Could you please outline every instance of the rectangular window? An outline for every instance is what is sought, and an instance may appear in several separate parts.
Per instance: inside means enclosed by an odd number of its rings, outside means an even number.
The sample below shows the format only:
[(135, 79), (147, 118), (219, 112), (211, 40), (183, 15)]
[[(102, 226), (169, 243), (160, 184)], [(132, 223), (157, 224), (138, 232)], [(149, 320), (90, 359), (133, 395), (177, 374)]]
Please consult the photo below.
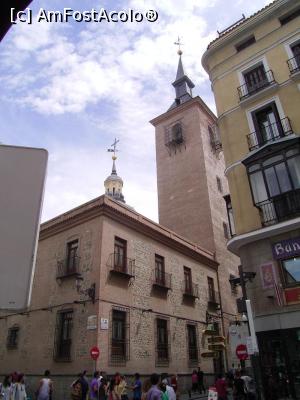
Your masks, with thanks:
[(208, 285), (208, 295), (209, 301), (214, 302), (216, 301), (215, 294), (214, 283), (214, 279), (210, 277), (207, 277)]
[(7, 341), (7, 348), (10, 349), (14, 349), (18, 347), (19, 329), (19, 327), (18, 326), (14, 326), (10, 328), (9, 328), (8, 332)]
[(112, 312), (112, 332), (111, 355), (111, 360), (116, 362), (121, 361), (125, 361), (127, 358), (127, 322), (126, 324), (127, 315), (126, 311), (124, 311), (113, 309)]
[(198, 352), (197, 337), (197, 333), (196, 326), (191, 324), (188, 324), (187, 326), (188, 346), (188, 356), (189, 362), (193, 362), (197, 363), (198, 359)]
[(297, 8), (297, 9), (279, 18), (281, 25), (284, 25), (291, 21), (299, 16), (300, 16), (300, 8)]
[(156, 254), (155, 255), (155, 283), (159, 284), (163, 286), (165, 285), (165, 270), (164, 259), (163, 257)]
[(217, 182), (217, 187), (219, 192), (221, 193), (223, 192), (222, 183), (220, 177), (217, 176), (216, 178)]
[(265, 69), (263, 64), (259, 64), (259, 65), (255, 67), (249, 71), (243, 74), (248, 91), (250, 93), (257, 91), (259, 89), (268, 81)]
[(244, 40), (240, 43), (235, 46), (235, 47), (238, 53), (239, 52), (244, 49), (248, 47), (257, 41), (253, 35)]
[(300, 258), (299, 256), (286, 260), (282, 261), (282, 268), (284, 276), (285, 284), (288, 286), (299, 285), (300, 281)]
[(226, 205), (227, 213), (229, 225), (230, 235), (233, 236), (235, 235), (235, 228), (233, 210), (230, 195), (225, 195), (224, 198)]
[(157, 361), (160, 362), (164, 362), (169, 360), (168, 336), (168, 321), (165, 319), (156, 318), (157, 339), (156, 342), (157, 347), (156, 352), (157, 350)]
[(191, 269), (187, 267), (184, 267), (184, 287), (185, 293), (192, 294), (192, 276)]
[(67, 244), (67, 249), (66, 268), (66, 273), (69, 273), (76, 272), (77, 261), (78, 255), (78, 240), (75, 240), (68, 243)]
[(127, 248), (127, 244), (126, 240), (121, 239), (117, 237), (115, 237), (114, 252), (114, 269), (124, 272), (126, 272), (126, 266)]
[(224, 238), (228, 240), (230, 237), (227, 223), (223, 222), (223, 226)]
[(57, 315), (56, 336), (56, 349), (55, 358), (60, 359), (66, 360), (70, 360), (71, 358), (72, 335), (73, 321), (73, 310), (69, 310), (65, 311), (59, 311)]

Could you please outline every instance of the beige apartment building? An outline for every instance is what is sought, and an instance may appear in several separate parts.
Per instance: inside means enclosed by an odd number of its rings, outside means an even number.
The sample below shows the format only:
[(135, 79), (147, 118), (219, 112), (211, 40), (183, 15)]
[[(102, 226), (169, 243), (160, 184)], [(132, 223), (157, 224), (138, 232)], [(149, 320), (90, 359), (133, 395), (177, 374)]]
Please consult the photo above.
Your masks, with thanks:
[(272, 378), (277, 382), (277, 393), (280, 398), (289, 396), (300, 399), (300, 136), (300, 0), (276, 0), (250, 17), (239, 21), (224, 31), (208, 47), (202, 58), (202, 63), (209, 75), (216, 101), (218, 121), (226, 163), (226, 174), (229, 183), (230, 195), (227, 199), (228, 211), (235, 236), (228, 241), (228, 249), (240, 256), (244, 271), (257, 273), (255, 279), (247, 284), (248, 295), (252, 303), (266, 395), (270, 395)]

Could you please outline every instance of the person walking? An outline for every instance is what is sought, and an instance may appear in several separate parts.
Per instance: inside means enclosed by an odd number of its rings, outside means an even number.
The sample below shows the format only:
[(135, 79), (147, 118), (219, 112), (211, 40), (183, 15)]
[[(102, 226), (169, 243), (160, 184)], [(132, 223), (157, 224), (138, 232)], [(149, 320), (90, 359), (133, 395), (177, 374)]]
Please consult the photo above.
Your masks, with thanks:
[(6, 400), (11, 400), (12, 390), (11, 377), (10, 375), (6, 375), (4, 378), (1, 391), (1, 399)]
[(161, 391), (161, 400), (169, 400), (169, 399), (166, 389), (166, 384), (162, 382), (161, 382), (159, 386), (159, 387)]
[(217, 379), (215, 383), (216, 390), (218, 395), (218, 400), (227, 400), (227, 386), (226, 381), (222, 374), (219, 374)]
[(191, 376), (192, 384), (192, 392), (196, 392), (198, 388), (198, 378), (197, 371), (195, 370), (193, 370), (192, 377)]
[(89, 386), (88, 381), (86, 375), (86, 370), (83, 371), (83, 372), (79, 374), (79, 376), (78, 380), (81, 386), (81, 400), (87, 400), (88, 390), (89, 392)]
[(82, 374), (79, 374), (76, 380), (72, 382), (71, 387), (71, 399), (74, 400), (81, 400), (82, 398), (82, 389), (80, 381), (80, 375)]
[(107, 379), (104, 377), (101, 378), (99, 385), (98, 396), (99, 400), (107, 400), (107, 394), (108, 386)]
[(159, 388), (158, 387), (159, 379), (159, 375), (155, 373), (153, 373), (150, 378), (151, 385), (152, 385), (150, 389), (148, 391), (146, 398), (146, 400), (161, 400), (161, 392)]
[(198, 389), (200, 394), (205, 393), (204, 380), (204, 373), (199, 366), (197, 371), (198, 381)]
[(116, 378), (115, 377), (110, 380), (108, 388), (108, 400), (120, 400), (119, 396), (117, 392)]
[(25, 385), (24, 378), (24, 374), (18, 374), (17, 381), (14, 386), (12, 392), (11, 400), (26, 400), (27, 398), (26, 390)]
[(176, 394), (172, 386), (168, 383), (166, 385), (166, 389), (168, 396), (169, 400), (176, 400)]
[(150, 389), (152, 385), (150, 379), (148, 378), (144, 380), (142, 386), (142, 393), (141, 400), (146, 400), (148, 392)]
[(36, 393), (37, 397), (37, 400), (51, 400), (52, 396), (53, 386), (53, 384), (50, 378), (50, 372), (49, 370), (45, 370), (44, 374), (44, 378), (41, 379)]
[(237, 370), (235, 374), (235, 376), (233, 386), (233, 396), (234, 400), (245, 400), (246, 396), (245, 391), (245, 383), (243, 379), (242, 380), (240, 371)]
[(128, 400), (127, 389), (127, 383), (125, 379), (124, 375), (120, 375), (119, 383), (116, 388), (116, 391), (118, 395), (121, 400)]
[(142, 392), (142, 382), (141, 382), (139, 373), (135, 373), (134, 377), (135, 377), (134, 383), (132, 388), (133, 392), (133, 400), (141, 400)]

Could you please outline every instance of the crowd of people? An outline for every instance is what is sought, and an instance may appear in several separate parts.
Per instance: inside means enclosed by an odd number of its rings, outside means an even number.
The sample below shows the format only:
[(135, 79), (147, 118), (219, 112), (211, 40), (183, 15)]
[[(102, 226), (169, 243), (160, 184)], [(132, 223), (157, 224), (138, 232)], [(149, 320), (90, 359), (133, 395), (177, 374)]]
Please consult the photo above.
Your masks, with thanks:
[(250, 376), (248, 376), (244, 370), (241, 370), (232, 368), (226, 375), (225, 377), (221, 374), (218, 375), (215, 385), (218, 395), (218, 400), (256, 400), (256, 392), (255, 388), (254, 381)]
[[(177, 384), (177, 376), (169, 377), (165, 374), (161, 376), (157, 374), (152, 374), (150, 378), (146, 379), (142, 382), (138, 373), (135, 374), (132, 382), (127, 383), (125, 376), (117, 372), (110, 378), (103, 372), (95, 371), (90, 381), (87, 376), (87, 371), (82, 371), (69, 387), (70, 394), (69, 399), (74, 400), (128, 400), (130, 396), (134, 400), (176, 400)], [(5, 377), (2, 384), (0, 382), (0, 398), (4, 400), (27, 400), (32, 398), (27, 396), (24, 375), (15, 372)], [(46, 370), (42, 379), (38, 382), (35, 397), (36, 400), (53, 400), (55, 397), (54, 386), (50, 376), (50, 371)], [(129, 391), (131, 392), (129, 397)]]

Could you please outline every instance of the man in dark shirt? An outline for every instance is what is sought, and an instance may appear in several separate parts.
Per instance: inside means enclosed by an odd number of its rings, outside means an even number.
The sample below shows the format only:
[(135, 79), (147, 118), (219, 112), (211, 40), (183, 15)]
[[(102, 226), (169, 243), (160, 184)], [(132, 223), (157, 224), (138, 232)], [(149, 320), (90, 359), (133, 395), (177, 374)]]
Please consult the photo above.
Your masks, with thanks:
[(198, 374), (198, 389), (200, 394), (202, 394), (203, 391), (205, 394), (204, 380), (204, 372), (200, 369), (202, 368), (198, 367), (197, 376)]

